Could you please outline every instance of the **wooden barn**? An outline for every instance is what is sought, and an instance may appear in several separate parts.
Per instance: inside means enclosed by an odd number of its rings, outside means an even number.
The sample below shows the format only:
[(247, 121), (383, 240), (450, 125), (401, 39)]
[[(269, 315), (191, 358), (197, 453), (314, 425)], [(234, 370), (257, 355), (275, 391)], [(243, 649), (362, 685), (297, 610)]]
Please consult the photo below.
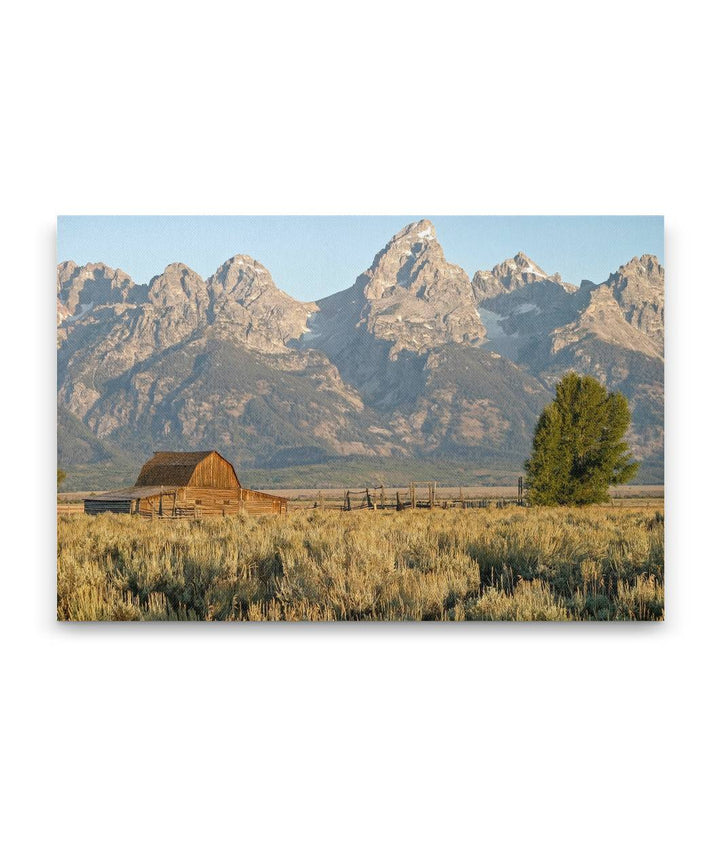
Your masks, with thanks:
[(92, 515), (107, 512), (137, 514), (148, 517), (193, 517), (234, 515), (244, 511), (251, 514), (287, 513), (287, 499), (242, 487), (231, 463), (215, 451), (198, 452), (157, 452), (143, 466), (134, 487), (107, 492), (87, 498), (84, 503), (85, 512)]

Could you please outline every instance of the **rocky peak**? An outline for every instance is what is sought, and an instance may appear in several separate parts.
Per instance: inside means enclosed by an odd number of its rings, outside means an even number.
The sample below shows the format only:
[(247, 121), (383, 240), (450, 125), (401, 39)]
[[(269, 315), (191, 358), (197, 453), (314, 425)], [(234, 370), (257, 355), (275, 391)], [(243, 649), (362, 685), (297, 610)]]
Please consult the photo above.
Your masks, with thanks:
[(476, 310), (472, 287), (466, 273), (458, 266), (447, 262), (432, 223), (425, 218), (406, 227), (396, 234), (375, 258), (371, 267), (358, 278), (352, 290), (361, 309), (358, 325), (364, 328), (376, 338), (393, 341), (391, 359), (403, 349), (419, 353), (448, 342), (480, 343), (484, 337), (485, 331)]
[(72, 279), (75, 272), (79, 270), (81, 267), (71, 260), (67, 260), (57, 265), (57, 290), (59, 295), (62, 288)]
[(655, 255), (645, 254), (640, 257), (634, 257), (627, 263), (619, 268), (617, 275), (625, 277), (635, 276), (661, 283), (664, 276), (664, 269)]
[(437, 234), (433, 223), (427, 219), (421, 219), (421, 220), (410, 224), (404, 228), (394, 236), (386, 247), (394, 243), (410, 243), (411, 245), (422, 244), (426, 245), (433, 241), (437, 241)]
[(208, 281), (209, 290), (215, 299), (228, 295), (238, 302), (246, 305), (252, 302), (264, 294), (283, 294), (276, 286), (268, 270), (258, 261), (246, 255), (238, 254), (227, 260)]
[(639, 258), (635, 257), (619, 268), (617, 272), (611, 275), (606, 282), (611, 286), (619, 303), (628, 305), (632, 302), (647, 302), (653, 299), (658, 302), (664, 303), (664, 269), (655, 256), (649, 255), (644, 255)]
[(503, 294), (508, 294), (525, 286), (541, 282), (553, 283), (561, 286), (567, 292), (575, 291), (576, 287), (568, 283), (564, 283), (559, 273), (549, 275), (536, 263), (523, 252), (519, 252), (513, 257), (505, 260), (497, 265), (490, 271), (476, 271), (472, 282), (478, 301), (482, 301)]
[(249, 347), (265, 351), (277, 352), (286, 350), (286, 343), (300, 337), (307, 329), (307, 317), (318, 309), (315, 303), (297, 301), (276, 286), (269, 271), (258, 261), (246, 255), (236, 255), (226, 261), (207, 282), (212, 302), (212, 313), (216, 324), (225, 334), (237, 338)]
[(380, 298), (389, 291), (394, 291), (399, 287), (411, 290), (417, 278), (414, 274), (425, 264), (447, 265), (433, 225), (429, 220), (422, 220), (409, 225), (393, 236), (386, 246), (376, 255), (370, 268), (356, 280), (355, 289), (361, 288), (366, 299), (372, 300)]
[(612, 274), (606, 281), (629, 323), (650, 337), (654, 343), (662, 349), (664, 341), (664, 269), (655, 256), (646, 254), (639, 258), (635, 257)]
[(505, 284), (508, 285), (515, 279), (519, 277), (524, 278), (524, 281), (533, 281), (539, 279), (545, 279), (549, 278), (547, 273), (543, 270), (535, 263), (523, 252), (518, 252), (512, 259), (508, 259), (494, 267), (492, 273)]
[(641, 353), (653, 358), (662, 358), (662, 348), (648, 336), (636, 325), (629, 323), (610, 285), (603, 283), (589, 292), (589, 301), (576, 320), (552, 332), (551, 337), (553, 353), (592, 337), (613, 346)]
[(181, 263), (172, 263), (166, 267), (162, 274), (153, 278), (149, 283), (148, 300), (156, 309), (164, 309), (173, 308), (183, 311), (191, 310), (199, 315), (205, 313), (209, 304), (209, 297), (206, 283), (201, 276), (187, 266)]
[(135, 286), (130, 276), (120, 269), (113, 269), (102, 263), (89, 263), (79, 267), (74, 261), (67, 261), (58, 265), (57, 274), (57, 298), (69, 312), (66, 321), (88, 311), (93, 306), (122, 303), (128, 300)]

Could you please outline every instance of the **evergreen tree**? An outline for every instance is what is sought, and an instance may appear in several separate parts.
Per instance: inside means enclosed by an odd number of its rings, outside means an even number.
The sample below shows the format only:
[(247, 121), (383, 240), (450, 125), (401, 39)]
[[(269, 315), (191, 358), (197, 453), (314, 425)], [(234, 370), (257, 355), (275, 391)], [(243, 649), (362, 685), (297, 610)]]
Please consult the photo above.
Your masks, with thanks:
[(592, 377), (569, 373), (557, 384), (555, 400), (542, 411), (535, 431), (532, 455), (525, 465), (530, 503), (538, 505), (581, 505), (609, 500), (608, 486), (628, 482), (636, 473), (639, 465), (633, 461), (624, 438), (630, 424), (631, 415), (627, 399), (620, 392), (608, 393), (604, 386)]

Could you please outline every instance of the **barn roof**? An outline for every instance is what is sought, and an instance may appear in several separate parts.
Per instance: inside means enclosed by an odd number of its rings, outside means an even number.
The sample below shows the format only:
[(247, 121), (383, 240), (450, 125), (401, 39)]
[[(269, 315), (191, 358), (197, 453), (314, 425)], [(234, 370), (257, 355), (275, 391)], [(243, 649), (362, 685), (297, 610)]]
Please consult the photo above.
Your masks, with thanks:
[(137, 487), (154, 485), (173, 486), (187, 486), (198, 464), (210, 455), (218, 453), (213, 450), (207, 451), (187, 452), (165, 451), (155, 452), (153, 457), (143, 465), (135, 485)]

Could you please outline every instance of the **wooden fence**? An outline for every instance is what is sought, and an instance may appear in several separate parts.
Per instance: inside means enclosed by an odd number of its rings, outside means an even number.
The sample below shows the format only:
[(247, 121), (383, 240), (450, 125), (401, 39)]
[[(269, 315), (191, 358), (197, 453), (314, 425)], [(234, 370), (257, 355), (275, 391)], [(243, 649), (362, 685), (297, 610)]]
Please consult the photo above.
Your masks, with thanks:
[(465, 497), (462, 487), (456, 488), (451, 496), (437, 497), (437, 482), (430, 482), (422, 484), (411, 482), (407, 489), (387, 489), (384, 485), (346, 490), (341, 503), (334, 502), (323, 496), (320, 490), (314, 504), (314, 508), (348, 511), (365, 509), (380, 510), (391, 509), (399, 511), (406, 509), (432, 509), (505, 507), (511, 505), (524, 506), (525, 502), (523, 481), (521, 477), (518, 481), (517, 494), (514, 498), (475, 498)]

